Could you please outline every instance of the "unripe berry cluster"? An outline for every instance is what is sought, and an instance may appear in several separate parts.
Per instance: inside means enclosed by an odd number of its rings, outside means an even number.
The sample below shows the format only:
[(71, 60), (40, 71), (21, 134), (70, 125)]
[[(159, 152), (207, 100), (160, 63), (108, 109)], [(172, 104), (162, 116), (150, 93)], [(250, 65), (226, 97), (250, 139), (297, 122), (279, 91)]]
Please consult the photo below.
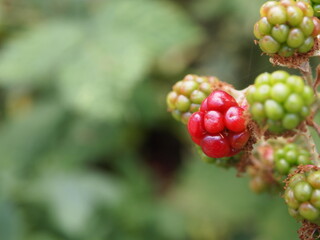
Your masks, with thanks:
[(219, 158), (232, 156), (239, 152), (246, 144), (250, 136), (246, 129), (246, 122), (243, 114), (243, 110), (232, 96), (225, 92), (220, 90), (216, 90), (211, 93), (203, 102), (198, 112), (193, 113), (190, 118), (188, 124), (188, 130), (194, 142), (199, 145), (207, 156), (213, 158)]
[(297, 166), (300, 165), (307, 165), (312, 164), (311, 159), (311, 154), (307, 150), (303, 148), (298, 146), (297, 144), (292, 143), (286, 145), (282, 148), (277, 149), (274, 153), (275, 168), (275, 172), (283, 176), (285, 176), (295, 171)]
[(289, 180), (287, 187), (284, 194), (284, 198), (288, 206), (289, 214), (298, 220), (307, 220), (316, 224), (320, 224), (320, 170), (311, 169), (311, 170), (293, 175)]
[(319, 34), (320, 26), (318, 19), (313, 17), (314, 13), (312, 7), (309, 3), (298, 1), (296, 2), (292, 0), (283, 0), (279, 1), (269, 1), (263, 4), (260, 10), (261, 19), (254, 25), (254, 35), (259, 41), (259, 45), (262, 51), (268, 54), (277, 54), (284, 57), (291, 57), (295, 52), (300, 53), (307, 53), (313, 48), (316, 36)]
[(169, 92), (167, 96), (167, 103), (168, 109), (172, 114), (175, 119), (182, 122), (186, 125), (192, 113), (198, 111), (201, 104), (204, 99), (211, 93), (213, 89), (217, 87), (220, 83), (219, 79), (215, 77), (202, 77), (194, 75), (188, 75), (182, 80), (177, 82), (173, 87), (173, 91)]
[(255, 80), (254, 85), (250, 87), (247, 93), (247, 99), (250, 105), (250, 111), (254, 120), (259, 123), (260, 126), (268, 126), (268, 130), (274, 133), (279, 133), (296, 128), (310, 113), (310, 107), (314, 100), (314, 94), (313, 89), (306, 85), (301, 77), (293, 75), (289, 75), (287, 72), (278, 70), (272, 73), (264, 73), (259, 75)]

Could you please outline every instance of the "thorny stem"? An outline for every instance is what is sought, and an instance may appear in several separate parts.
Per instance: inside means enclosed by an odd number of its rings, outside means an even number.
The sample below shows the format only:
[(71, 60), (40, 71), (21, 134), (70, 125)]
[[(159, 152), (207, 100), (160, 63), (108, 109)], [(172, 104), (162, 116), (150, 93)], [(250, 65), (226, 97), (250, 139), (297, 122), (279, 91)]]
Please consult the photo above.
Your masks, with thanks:
[(301, 70), (300, 71), (304, 78), (308, 84), (309, 86), (313, 88), (313, 80), (312, 71), (309, 60), (305, 62), (304, 63), (304, 67), (299, 69)]
[(311, 152), (313, 161), (315, 165), (320, 166), (319, 154), (318, 153), (316, 147), (316, 145), (308, 127), (306, 125), (304, 132), (301, 132), (301, 134), (305, 136), (307, 139), (309, 144), (308, 144), (310, 152)]

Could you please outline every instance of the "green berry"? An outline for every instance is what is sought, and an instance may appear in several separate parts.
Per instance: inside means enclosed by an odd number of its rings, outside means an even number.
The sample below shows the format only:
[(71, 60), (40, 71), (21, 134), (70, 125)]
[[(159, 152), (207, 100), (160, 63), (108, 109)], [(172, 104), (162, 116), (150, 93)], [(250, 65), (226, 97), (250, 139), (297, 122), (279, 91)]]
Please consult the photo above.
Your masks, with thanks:
[(265, 84), (258, 86), (254, 94), (254, 99), (257, 101), (262, 102), (268, 99), (270, 95), (271, 87), (269, 85)]
[(275, 166), (278, 172), (282, 174), (287, 174), (290, 170), (290, 165), (285, 159), (281, 159), (275, 162)]
[(286, 203), (290, 208), (297, 209), (299, 208), (299, 203), (295, 198), (294, 193), (292, 189), (288, 188), (285, 192), (284, 197)]
[(191, 94), (190, 98), (191, 102), (198, 104), (201, 104), (202, 102), (207, 96), (205, 93), (199, 90), (194, 90)]
[(299, 214), (306, 219), (310, 221), (316, 220), (319, 216), (319, 210), (313, 206), (313, 205), (308, 202), (304, 202), (306, 203), (302, 203), (299, 208)]
[(289, 57), (293, 55), (295, 50), (294, 49), (289, 47), (285, 44), (283, 44), (280, 48), (278, 52), (279, 55), (283, 57)]
[(286, 80), (286, 85), (293, 91), (297, 93), (299, 93), (303, 92), (304, 86), (304, 82), (302, 78), (298, 76), (292, 75), (293, 76), (289, 76)]
[(278, 4), (278, 2), (276, 1), (268, 1), (266, 2), (262, 5), (260, 9), (260, 13), (261, 17), (266, 17), (270, 8), (274, 6), (277, 6)]
[(290, 89), (286, 84), (282, 83), (277, 83), (272, 87), (271, 91), (271, 95), (272, 99), (280, 103), (285, 101), (290, 94), (291, 93)]
[(310, 36), (312, 33), (314, 29), (314, 24), (311, 18), (304, 16), (306, 17), (303, 17), (302, 21), (299, 26), (299, 27), (306, 37)]
[(270, 84), (271, 79), (271, 75), (270, 74), (266, 72), (267, 73), (263, 73), (258, 76), (255, 80), (255, 85), (258, 86), (262, 85), (263, 84)]
[(320, 191), (319, 189), (315, 189), (312, 193), (311, 200), (310, 198), (310, 203), (315, 207), (319, 209), (320, 207)]
[(277, 53), (280, 48), (280, 43), (279, 43), (273, 38), (269, 35), (267, 35), (260, 39), (259, 44), (260, 48), (265, 52), (269, 54)]
[(298, 182), (294, 187), (293, 189), (295, 198), (299, 201), (303, 202), (308, 201), (311, 197), (312, 192), (312, 188), (310, 184), (306, 182), (302, 181), (303, 182)]
[(292, 188), (299, 182), (305, 181), (306, 179), (305, 175), (303, 174), (297, 174), (293, 175), (290, 179), (289, 183), (289, 187)]
[(310, 51), (314, 45), (314, 38), (312, 36), (308, 36), (310, 37), (306, 38), (302, 45), (298, 48), (298, 52), (301, 53), (306, 53)]
[(307, 105), (311, 105), (314, 101), (315, 100), (314, 93), (314, 92), (311, 87), (307, 86), (304, 86), (303, 92), (302, 96), (304, 100)]
[(254, 26), (254, 31), (253, 29), (254, 36), (258, 39), (260, 39), (264, 36), (260, 33), (259, 28), (258, 21)]
[(269, 100), (266, 101), (264, 106), (265, 108), (266, 114), (269, 119), (274, 120), (278, 120), (282, 118), (284, 114), (284, 110), (282, 106), (277, 102), (274, 100), (269, 99)]
[(284, 104), (285, 109), (290, 113), (296, 113), (300, 112), (303, 106), (304, 102), (302, 98), (301, 98), (299, 94), (293, 93), (287, 98), (287, 99)]
[(287, 42), (286, 42), (289, 47), (296, 48), (300, 47), (304, 42), (305, 41), (305, 37), (302, 31), (298, 28), (294, 28), (290, 30), (289, 33), (287, 40)]
[(273, 27), (271, 31), (271, 35), (274, 39), (280, 43), (282, 43), (286, 42), (289, 32), (289, 26), (285, 24), (280, 24), (282, 25), (277, 25)]
[(172, 114), (173, 118), (183, 123), (183, 124), (187, 124), (188, 120), (192, 113), (198, 111), (203, 100), (211, 93), (213, 89), (221, 86), (219, 79), (215, 77), (202, 77), (194, 75), (187, 75), (183, 80), (179, 81), (173, 86), (172, 91), (168, 93), (166, 98), (168, 109)]
[(283, 149), (281, 148), (275, 151), (275, 155), (274, 156), (276, 160), (278, 160), (285, 157), (286, 151)]
[(280, 70), (273, 72), (271, 75), (271, 84), (275, 84), (279, 82), (286, 82), (286, 80), (290, 75), (285, 71)]
[(253, 115), (254, 119), (258, 121), (262, 121), (265, 117), (264, 105), (262, 103), (256, 102), (251, 106), (250, 110), (252, 115)]
[(181, 85), (180, 89), (180, 93), (187, 97), (189, 97), (193, 91), (197, 89), (199, 86), (199, 84), (197, 82), (193, 81), (184, 81)]
[(249, 104), (253, 104), (256, 100), (255, 99), (255, 93), (257, 88), (254, 86), (250, 86), (247, 92), (246, 93), (246, 98), (249, 103)]
[(311, 186), (314, 188), (320, 189), (320, 171), (315, 171), (311, 173), (310, 173), (307, 179)]
[(298, 151), (295, 149), (291, 149), (287, 151), (285, 157), (286, 161), (290, 164), (292, 165), (297, 163), (298, 155)]
[(302, 11), (299, 7), (295, 6), (288, 6), (287, 9), (287, 19), (288, 23), (292, 26), (296, 26), (300, 24), (301, 23), (304, 16), (303, 12)]
[(286, 8), (280, 5), (277, 5), (270, 8), (267, 14), (267, 18), (270, 23), (274, 25), (278, 24), (282, 24), (286, 23), (287, 19), (287, 15)]
[(179, 111), (184, 112), (188, 110), (191, 104), (191, 101), (187, 97), (183, 95), (179, 95), (176, 102), (176, 107)]
[(298, 165), (306, 165), (311, 164), (310, 156), (307, 156), (301, 155), (299, 156), (297, 161)]
[(287, 113), (282, 120), (282, 124), (284, 128), (290, 130), (295, 128), (299, 125), (300, 121), (300, 119), (298, 115), (296, 114), (291, 113)]
[(261, 18), (258, 22), (258, 30), (259, 32), (262, 36), (270, 34), (272, 29), (272, 26), (268, 21), (266, 17)]

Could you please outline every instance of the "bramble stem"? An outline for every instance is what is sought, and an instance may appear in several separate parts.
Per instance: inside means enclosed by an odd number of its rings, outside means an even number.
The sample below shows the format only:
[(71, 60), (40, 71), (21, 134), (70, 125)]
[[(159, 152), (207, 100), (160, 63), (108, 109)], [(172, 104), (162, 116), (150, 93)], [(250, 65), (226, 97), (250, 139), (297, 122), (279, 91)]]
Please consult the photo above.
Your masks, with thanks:
[(301, 73), (309, 86), (313, 88), (313, 78), (311, 66), (309, 60), (305, 62), (304, 63), (305, 66), (303, 68), (299, 68)]
[(315, 165), (320, 166), (319, 154), (318, 153), (316, 147), (316, 145), (308, 127), (306, 125), (304, 133), (303, 131), (302, 134), (303, 135), (307, 138), (309, 144), (308, 144), (310, 152), (311, 152), (313, 161)]

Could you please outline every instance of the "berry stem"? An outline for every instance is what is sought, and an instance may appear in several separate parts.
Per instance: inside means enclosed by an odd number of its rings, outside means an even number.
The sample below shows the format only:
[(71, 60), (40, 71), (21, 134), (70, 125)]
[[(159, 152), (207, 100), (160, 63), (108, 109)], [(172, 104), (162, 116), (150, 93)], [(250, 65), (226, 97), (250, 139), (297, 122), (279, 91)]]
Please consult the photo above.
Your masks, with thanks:
[(299, 69), (301, 70), (300, 71), (303, 77), (306, 81), (309, 86), (313, 88), (314, 87), (313, 84), (313, 78), (312, 71), (309, 60), (308, 60), (304, 62), (304, 67)]
[(301, 132), (301, 133), (307, 140), (309, 144), (308, 145), (311, 155), (312, 160), (316, 166), (320, 166), (319, 154), (318, 153), (316, 147), (316, 145), (309, 129), (306, 125), (305, 127), (305, 131)]

